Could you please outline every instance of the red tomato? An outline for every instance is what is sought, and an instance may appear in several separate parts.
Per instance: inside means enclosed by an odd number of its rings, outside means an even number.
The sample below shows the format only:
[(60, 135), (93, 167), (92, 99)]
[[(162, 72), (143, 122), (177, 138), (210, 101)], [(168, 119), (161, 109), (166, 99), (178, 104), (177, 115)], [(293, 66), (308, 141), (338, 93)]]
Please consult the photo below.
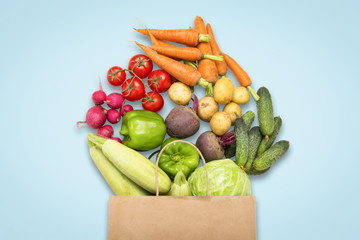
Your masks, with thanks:
[(109, 83), (113, 86), (119, 86), (125, 81), (126, 77), (126, 73), (122, 68), (117, 66), (114, 66), (110, 68), (107, 73), (107, 79)]
[(153, 91), (161, 93), (166, 91), (170, 88), (172, 81), (170, 74), (163, 70), (156, 70), (152, 72), (151, 72), (148, 78), (148, 84), (149, 86)]
[(131, 78), (127, 79), (123, 85), (122, 86), (122, 94), (125, 98), (126, 99), (130, 101), (136, 101), (141, 99), (145, 94), (145, 86), (141, 79), (134, 77)]
[(159, 93), (155, 92), (148, 92), (142, 99), (142, 105), (145, 110), (156, 112), (160, 111), (163, 107), (164, 105), (164, 101), (162, 97)]
[[(149, 75), (153, 68), (153, 64), (149, 57), (143, 54), (137, 54), (131, 58), (129, 62), (128, 69), (133, 71), (137, 76), (143, 79)], [(131, 75), (133, 75), (134, 77), (134, 75), (130, 70)]]

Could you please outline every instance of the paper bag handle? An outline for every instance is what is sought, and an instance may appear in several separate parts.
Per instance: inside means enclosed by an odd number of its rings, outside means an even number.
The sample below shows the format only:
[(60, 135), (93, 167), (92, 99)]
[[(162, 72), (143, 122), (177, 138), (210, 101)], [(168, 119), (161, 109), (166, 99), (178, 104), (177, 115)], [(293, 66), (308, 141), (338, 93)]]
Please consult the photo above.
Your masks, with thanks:
[(157, 157), (156, 162), (155, 174), (156, 180), (156, 196), (159, 196), (158, 176), (158, 165), (160, 157), (164, 150), (170, 145), (174, 143), (180, 142), (188, 144), (195, 148), (198, 153), (199, 153), (200, 157), (204, 164), (206, 174), (207, 184), (207, 196), (210, 196), (209, 185), (209, 180), (207, 166), (203, 156), (199, 149), (192, 143), (182, 140), (175, 140), (165, 145), (160, 151)]

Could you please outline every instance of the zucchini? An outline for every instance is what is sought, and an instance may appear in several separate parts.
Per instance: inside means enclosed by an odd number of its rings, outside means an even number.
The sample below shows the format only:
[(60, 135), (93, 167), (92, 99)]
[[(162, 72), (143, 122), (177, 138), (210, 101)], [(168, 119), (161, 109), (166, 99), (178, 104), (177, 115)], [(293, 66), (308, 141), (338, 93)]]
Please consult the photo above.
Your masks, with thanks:
[(271, 135), (274, 129), (274, 124), (273, 107), (270, 93), (267, 88), (263, 87), (262, 87), (258, 90), (257, 94), (261, 97), (260, 98), (257, 102), (257, 109), (259, 122), (261, 131), (265, 138), (268, 138), (269, 135)]
[(91, 157), (96, 166), (103, 176), (110, 187), (116, 195), (125, 196), (146, 196), (150, 194), (132, 181), (118, 170), (105, 156), (100, 149), (90, 142), (89, 143), (89, 149)]
[[(155, 180), (155, 164), (151, 161), (138, 152), (116, 141), (104, 138), (91, 133), (88, 136), (88, 140), (94, 144), (101, 149), (103, 153), (114, 165), (114, 166), (130, 179), (144, 189), (151, 193), (156, 193)], [(163, 194), (169, 191), (171, 186), (171, 180), (164, 171), (158, 168), (158, 178), (159, 192)]]
[(248, 158), (249, 143), (247, 127), (244, 122), (243, 118), (237, 118), (235, 122), (235, 127), (236, 147), (235, 160), (237, 165), (241, 167), (245, 165)]
[(272, 134), (267, 138), (263, 138), (261, 142), (257, 152), (257, 156), (259, 156), (269, 148), (271, 147), (271, 146), (275, 140), (279, 132), (282, 125), (282, 120), (279, 116), (274, 118), (274, 129)]
[(255, 159), (253, 164), (253, 168), (257, 170), (264, 170), (268, 168), (275, 162), (284, 154), (285, 154), (289, 147), (289, 142), (283, 140), (278, 142), (271, 147), (267, 150), (261, 155)]
[(249, 132), (249, 153), (247, 161), (245, 165), (246, 172), (248, 172), (252, 167), (253, 162), (256, 156), (257, 151), (262, 138), (262, 133), (261, 135), (260, 127), (256, 126), (257, 127), (253, 127)]
[(255, 113), (251, 111), (248, 111), (242, 115), (243, 121), (244, 119), (245, 125), (247, 126), (247, 130), (248, 132), (255, 118)]

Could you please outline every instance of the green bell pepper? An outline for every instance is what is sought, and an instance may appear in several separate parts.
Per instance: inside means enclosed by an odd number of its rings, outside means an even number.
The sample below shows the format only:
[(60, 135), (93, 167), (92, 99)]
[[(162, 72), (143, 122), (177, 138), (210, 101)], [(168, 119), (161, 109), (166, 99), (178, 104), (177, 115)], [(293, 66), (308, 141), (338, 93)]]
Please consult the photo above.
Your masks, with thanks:
[[(195, 148), (190, 145), (185, 143), (178, 142), (170, 145), (165, 149), (160, 157), (159, 162), (159, 167), (165, 172), (166, 172), (171, 179), (174, 179), (176, 175), (179, 171), (182, 171), (186, 178), (193, 171), (196, 169), (199, 164), (199, 155)], [(163, 142), (161, 148), (165, 147), (165, 145), (176, 140), (180, 140), (177, 138), (169, 138)]]
[(153, 149), (161, 145), (164, 139), (166, 132), (166, 126), (162, 117), (158, 114), (154, 112), (143, 110), (135, 110), (128, 112), (124, 115), (122, 124), (120, 134), (124, 136), (122, 143), (127, 146), (133, 149), (138, 150), (142, 150), (144, 151)]

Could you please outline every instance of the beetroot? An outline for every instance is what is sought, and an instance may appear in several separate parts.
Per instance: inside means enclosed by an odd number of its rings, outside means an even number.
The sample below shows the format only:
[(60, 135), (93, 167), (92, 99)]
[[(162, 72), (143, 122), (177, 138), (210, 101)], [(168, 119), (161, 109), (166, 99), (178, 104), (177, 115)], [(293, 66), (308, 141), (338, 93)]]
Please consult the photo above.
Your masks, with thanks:
[(99, 80), (100, 90), (96, 91), (92, 94), (92, 100), (95, 105), (102, 105), (105, 101), (107, 97), (105, 92), (102, 89), (102, 85), (100, 77), (99, 76)]
[(121, 115), (119, 111), (112, 109), (111, 109), (107, 111), (107, 119), (110, 123), (115, 124), (119, 122), (121, 118)]
[(122, 140), (121, 139), (117, 137), (115, 137), (111, 138), (111, 139), (116, 141), (120, 143), (122, 143)]
[(117, 109), (121, 108), (125, 99), (120, 93), (112, 93), (108, 95), (105, 102), (106, 102), (108, 106), (112, 109)]
[(86, 121), (78, 121), (76, 125), (77, 125), (78, 128), (83, 128), (78, 125), (81, 123), (87, 123), (87, 124), (90, 128), (97, 129), (101, 127), (105, 124), (107, 118), (106, 117), (107, 112), (103, 107), (99, 106), (92, 106), (87, 112), (86, 117)]
[(104, 126), (98, 129), (96, 133), (98, 135), (108, 138), (112, 138), (114, 133), (113, 127), (109, 125), (104, 125)]
[(120, 110), (121, 117), (122, 116), (124, 116), (127, 112), (132, 111), (133, 111), (133, 107), (130, 105), (127, 105), (123, 106)]

